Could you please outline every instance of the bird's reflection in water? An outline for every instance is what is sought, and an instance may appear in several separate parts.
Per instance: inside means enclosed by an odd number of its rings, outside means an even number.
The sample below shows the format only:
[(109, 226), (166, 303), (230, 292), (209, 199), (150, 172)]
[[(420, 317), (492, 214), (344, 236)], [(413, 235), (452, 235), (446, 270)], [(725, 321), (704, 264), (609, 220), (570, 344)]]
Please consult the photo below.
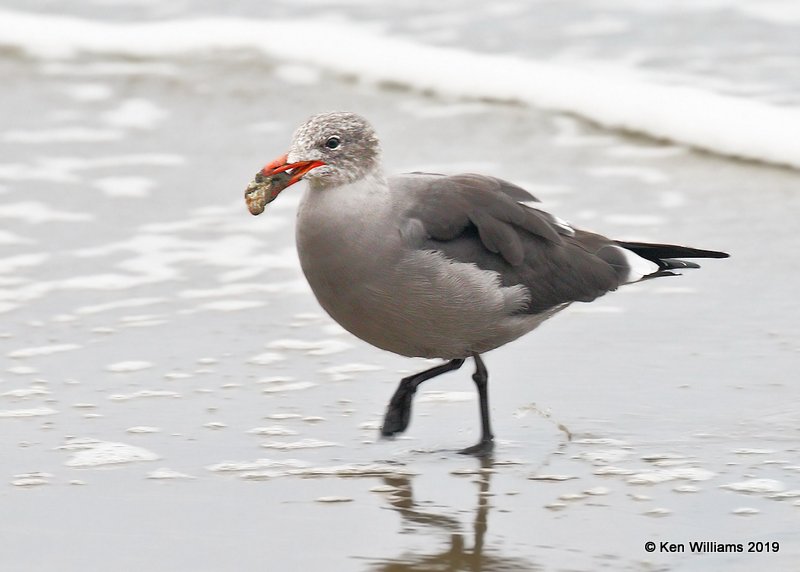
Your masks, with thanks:
[(375, 562), (371, 570), (386, 572), (448, 572), (452, 571), (491, 572), (532, 572), (541, 567), (521, 558), (501, 556), (496, 549), (485, 545), (490, 508), (489, 496), (493, 463), (491, 456), (475, 459), (480, 462), (477, 503), (471, 536), (471, 548), (469, 544), (469, 532), (464, 530), (459, 519), (418, 507), (413, 495), (411, 477), (386, 477), (385, 483), (398, 489), (390, 500), (390, 504), (402, 516), (404, 526), (414, 529), (422, 526), (442, 532), (442, 537), (447, 539), (441, 550), (426, 554), (407, 553), (395, 558)]

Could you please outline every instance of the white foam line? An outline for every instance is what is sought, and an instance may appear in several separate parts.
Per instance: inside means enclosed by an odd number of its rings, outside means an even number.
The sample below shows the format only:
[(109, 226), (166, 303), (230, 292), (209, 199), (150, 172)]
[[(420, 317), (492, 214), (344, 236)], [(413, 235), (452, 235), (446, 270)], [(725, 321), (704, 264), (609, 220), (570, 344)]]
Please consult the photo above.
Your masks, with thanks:
[[(255, 49), (284, 62), (303, 63), (357, 76), (370, 81), (398, 83), (441, 94), (522, 102), (540, 107), (574, 113), (611, 128), (628, 130), (682, 143), (721, 154), (800, 168), (800, 109), (723, 95), (692, 87), (662, 85), (639, 78), (629, 70), (614, 69), (595, 63), (585, 68), (551, 64), (509, 56), (480, 54), (454, 48), (428, 46), (404, 39), (382, 35), (372, 29), (346, 23), (304, 20), (290, 21), (264, 21), (229, 18), (206, 18), (130, 24), (105, 23), (64, 16), (52, 16), (0, 10), (0, 44), (45, 59), (66, 59), (86, 52), (155, 58), (201, 51)], [(319, 38), (337, 37), (336, 50), (319, 50)]]
[(22, 418), (51, 415), (59, 413), (57, 411), (49, 407), (41, 407), (39, 408), (4, 410), (0, 410), (0, 418)]
[(123, 443), (98, 441), (89, 439), (83, 440), (76, 439), (64, 446), (60, 447), (62, 449), (75, 451), (70, 459), (65, 462), (65, 466), (79, 468), (91, 468), (108, 465), (144, 461), (151, 461), (158, 460), (159, 456), (149, 450)]
[(44, 356), (67, 351), (71, 351), (82, 348), (80, 345), (74, 344), (57, 344), (53, 345), (25, 348), (9, 352), (7, 355), (10, 358), (15, 359), (35, 357)]

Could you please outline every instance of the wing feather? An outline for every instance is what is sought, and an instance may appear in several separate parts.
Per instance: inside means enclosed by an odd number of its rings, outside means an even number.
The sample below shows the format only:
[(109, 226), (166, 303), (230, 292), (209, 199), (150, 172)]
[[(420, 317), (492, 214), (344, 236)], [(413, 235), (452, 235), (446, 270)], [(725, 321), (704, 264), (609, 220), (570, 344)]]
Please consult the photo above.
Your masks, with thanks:
[(616, 289), (621, 282), (620, 272), (594, 252), (613, 241), (592, 233), (577, 233), (561, 224), (551, 215), (522, 203), (535, 199), (524, 189), (496, 178), (473, 174), (449, 176), (418, 173), (392, 178), (389, 184), (401, 186), (400, 193), (409, 195), (408, 208), (404, 215), (408, 221), (418, 221), (409, 227), (420, 228), (423, 234), (416, 236), (417, 248), (437, 251), (454, 260), (474, 264), (482, 269), (498, 273), (503, 286), (523, 285), (530, 292), (530, 303), (521, 312), (537, 314), (574, 301), (590, 301), (610, 290)]

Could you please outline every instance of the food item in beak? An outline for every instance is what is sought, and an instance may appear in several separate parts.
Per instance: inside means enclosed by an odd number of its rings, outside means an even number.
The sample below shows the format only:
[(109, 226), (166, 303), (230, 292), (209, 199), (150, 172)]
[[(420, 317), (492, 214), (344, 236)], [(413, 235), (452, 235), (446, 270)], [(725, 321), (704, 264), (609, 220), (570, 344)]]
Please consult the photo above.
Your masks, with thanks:
[(292, 175), (285, 171), (268, 176), (259, 171), (248, 185), (245, 191), (245, 198), (249, 211), (253, 215), (259, 215), (264, 211), (266, 204), (273, 201), (279, 193), (289, 186)]

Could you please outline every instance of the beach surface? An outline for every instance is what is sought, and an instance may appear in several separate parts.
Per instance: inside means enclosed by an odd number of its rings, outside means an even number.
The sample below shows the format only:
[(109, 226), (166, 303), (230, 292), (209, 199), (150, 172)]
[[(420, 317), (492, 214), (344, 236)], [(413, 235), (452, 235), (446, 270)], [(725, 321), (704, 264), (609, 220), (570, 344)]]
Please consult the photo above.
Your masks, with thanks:
[[(636, 2), (510, 3), (446, 2), (438, 13), (420, 3), (309, 3), (309, 18), (299, 19), (291, 3), (229, 2), (223, 14), (213, 3), (80, 2), (56, 16), (56, 2), (5, 1), (0, 20), (0, 249), (0, 567), (4, 572), (124, 570), (172, 571), (629, 570), (641, 571), (790, 570), (800, 559), (799, 277), (800, 153), (788, 133), (800, 116), (797, 77), (799, 13), (792, 3), (702, 2), (645, 10)], [(304, 185), (289, 188), (257, 218), (247, 212), (242, 193), (253, 174), (287, 148), (293, 129), (313, 112), (348, 109), (369, 117), (383, 141), (386, 171), (481, 172), (527, 187), (551, 211), (572, 224), (621, 239), (669, 242), (729, 252), (731, 259), (705, 261), (701, 270), (629, 286), (589, 304), (575, 304), (532, 334), (486, 355), (497, 452), (483, 461), (456, 453), (479, 437), (479, 418), (470, 365), (421, 387), (409, 431), (393, 441), (378, 438), (382, 414), (398, 380), (433, 363), (390, 355), (351, 337), (320, 310), (301, 273), (294, 245), (294, 216)], [(431, 74), (375, 61), (409, 44), (433, 62), (454, 62), (451, 74)], [(348, 37), (375, 40), (375, 53), (358, 66), (336, 62), (337, 38)], [(534, 80), (513, 75), (494, 93), (473, 72), (494, 65), (541, 74)], [(691, 122), (651, 121), (660, 108), (666, 118), (691, 114)], [(747, 134), (772, 132), (768, 144), (755, 144)], [(585, 90), (590, 76), (603, 98)]]

